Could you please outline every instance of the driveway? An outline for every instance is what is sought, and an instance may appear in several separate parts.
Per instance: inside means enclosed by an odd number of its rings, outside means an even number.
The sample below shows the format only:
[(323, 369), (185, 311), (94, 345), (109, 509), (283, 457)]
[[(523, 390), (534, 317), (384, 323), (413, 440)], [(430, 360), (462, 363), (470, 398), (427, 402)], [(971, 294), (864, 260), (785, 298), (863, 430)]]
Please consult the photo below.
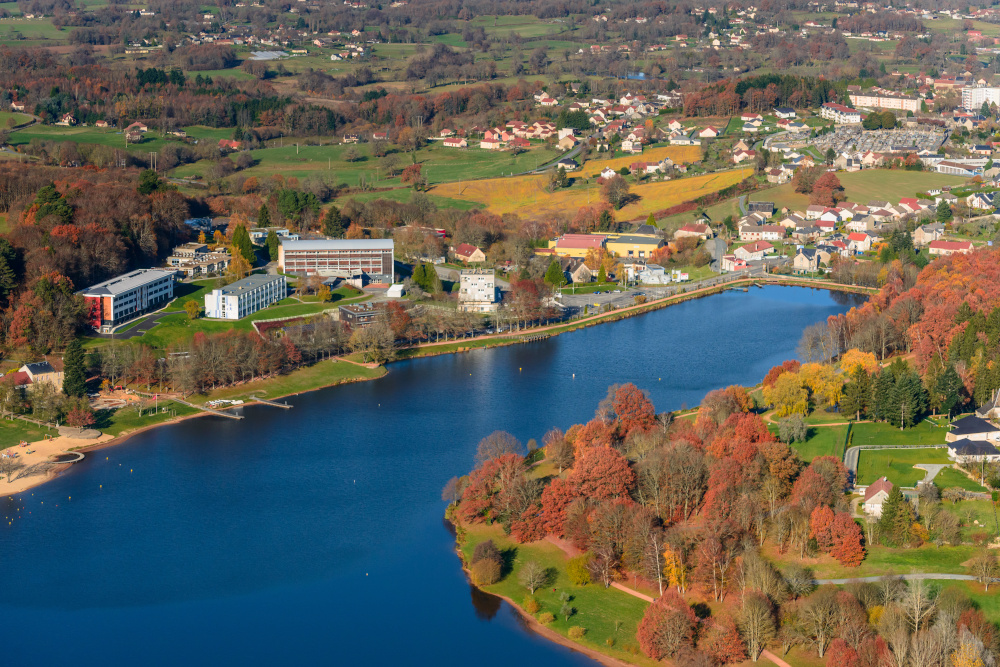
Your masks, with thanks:
[(927, 473), (922, 481), (925, 484), (931, 482), (943, 468), (951, 467), (950, 464), (916, 464), (912, 467), (919, 469), (925, 470)]
[(140, 337), (145, 334), (158, 324), (164, 317), (177, 314), (177, 310), (173, 312), (160, 312), (151, 314), (141, 319), (140, 323), (126, 331), (109, 334), (103, 334), (95, 332), (89, 333), (88, 336), (96, 338), (122, 340)]

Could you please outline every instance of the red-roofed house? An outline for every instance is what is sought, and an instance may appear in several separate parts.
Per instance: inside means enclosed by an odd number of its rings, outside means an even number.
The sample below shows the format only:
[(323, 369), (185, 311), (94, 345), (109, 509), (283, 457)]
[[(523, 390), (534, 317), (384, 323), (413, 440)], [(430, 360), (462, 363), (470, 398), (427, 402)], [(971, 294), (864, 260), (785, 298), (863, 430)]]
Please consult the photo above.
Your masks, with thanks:
[(515, 148), (526, 149), (530, 147), (530, 143), (529, 140), (522, 138), (513, 138), (509, 143), (510, 147)]
[(571, 257), (584, 258), (589, 250), (596, 250), (604, 246), (607, 239), (607, 235), (597, 234), (566, 234), (549, 242), (549, 247), (554, 249), (556, 255)]
[(948, 256), (956, 253), (960, 253), (964, 254), (972, 251), (974, 247), (971, 241), (956, 241), (936, 240), (928, 243), (929, 255), (935, 255)]
[(219, 139), (218, 146), (220, 149), (239, 150), (241, 146), (241, 142), (240, 141), (224, 139)]
[(698, 135), (701, 138), (715, 138), (720, 136), (721, 132), (717, 129), (712, 126), (708, 126), (699, 132)]
[(866, 490), (863, 508), (866, 514), (877, 517), (881, 516), (883, 503), (888, 497), (894, 485), (884, 476), (868, 486)]
[(853, 232), (847, 236), (848, 242), (848, 246), (851, 251), (859, 253), (861, 252), (865, 252), (871, 249), (872, 239), (869, 235), (863, 232)]
[(444, 147), (453, 148), (464, 148), (468, 147), (468, 143), (466, 139), (461, 137), (453, 137), (444, 139), (442, 143)]
[(757, 241), (738, 248), (734, 251), (734, 256), (745, 261), (761, 260), (766, 255), (774, 252), (774, 247), (769, 243), (765, 241)]
[(485, 253), (479, 248), (470, 244), (463, 243), (453, 248), (453, 254), (457, 260), (468, 263), (480, 263), (486, 261)]

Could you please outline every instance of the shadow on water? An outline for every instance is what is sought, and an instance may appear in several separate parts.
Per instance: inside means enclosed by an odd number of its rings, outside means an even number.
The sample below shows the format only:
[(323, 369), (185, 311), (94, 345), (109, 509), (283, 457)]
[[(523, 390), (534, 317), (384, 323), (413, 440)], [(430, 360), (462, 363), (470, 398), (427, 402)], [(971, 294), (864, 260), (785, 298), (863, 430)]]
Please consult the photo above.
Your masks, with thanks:
[[(471, 594), (472, 602), (477, 618), (484, 621), (491, 621), (497, 614), (502, 606), (503, 600), (499, 597), (483, 591), (478, 588), (470, 582), (469, 584)], [(519, 614), (514, 615), (519, 616)]]
[(829, 291), (831, 300), (838, 305), (851, 308), (855, 307), (859, 307), (868, 301), (868, 296), (863, 294), (848, 292), (831, 291)]

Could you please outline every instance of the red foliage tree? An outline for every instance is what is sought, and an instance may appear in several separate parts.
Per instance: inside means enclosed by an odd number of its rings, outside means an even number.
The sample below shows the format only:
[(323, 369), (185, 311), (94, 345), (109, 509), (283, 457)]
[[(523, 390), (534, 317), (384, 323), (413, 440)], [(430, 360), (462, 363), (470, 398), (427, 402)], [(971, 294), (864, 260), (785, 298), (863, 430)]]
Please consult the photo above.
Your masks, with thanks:
[(627, 460), (614, 450), (608, 448), (592, 447), (583, 450), (567, 477), (569, 483), (575, 487), (578, 495), (594, 500), (602, 500), (628, 496), (629, 490), (635, 485), (635, 475), (629, 466)]
[[(578, 456), (583, 449), (590, 447), (601, 447), (606, 448), (611, 447), (615, 440), (615, 437), (613, 425), (606, 423), (601, 418), (595, 418), (578, 429), (573, 440), (574, 449)], [(566, 436), (574, 432), (572, 427)]]
[(814, 508), (810, 515), (810, 538), (815, 539), (820, 549), (824, 551), (828, 551), (833, 543), (832, 531), (835, 517), (833, 510), (829, 507), (824, 505), (819, 505)]
[(499, 517), (499, 508), (495, 505), (500, 495), (504, 493), (518, 474), (523, 474), (523, 458), (517, 454), (509, 453), (488, 460), (470, 474), (469, 483), (463, 493), (459, 508), (460, 517), (465, 521), (476, 523), (482, 522), (487, 519), (494, 520)]
[(861, 667), (860, 659), (857, 651), (840, 638), (836, 638), (831, 642), (826, 654), (826, 667)]
[(818, 505), (833, 506), (846, 485), (847, 475), (846, 469), (838, 459), (828, 456), (816, 458), (799, 476), (794, 483), (792, 491), (792, 503), (798, 505), (806, 512), (810, 512)]
[(636, 431), (646, 431), (652, 428), (656, 422), (655, 410), (653, 404), (640, 389), (630, 382), (618, 388), (615, 394), (613, 402), (613, 407), (618, 420), (619, 432), (623, 438)]
[(568, 508), (577, 497), (574, 485), (560, 478), (556, 478), (542, 491), (541, 500), (542, 516), (546, 530), (550, 533), (559, 537), (563, 537), (565, 533), (565, 526)]
[(546, 534), (545, 522), (542, 516), (540, 509), (537, 504), (533, 504), (521, 513), (520, 517), (511, 523), (511, 535), (517, 542), (522, 543), (532, 542), (540, 540), (544, 538)]
[(979, 609), (968, 609), (961, 614), (956, 624), (959, 631), (963, 627), (967, 628), (970, 632), (983, 642), (984, 646), (995, 646), (998, 639), (997, 627), (985, 617), (984, 613)]
[(718, 664), (731, 664), (740, 663), (747, 660), (746, 646), (738, 630), (730, 620), (729, 622), (716, 623), (709, 631), (703, 640), (699, 640), (699, 647)]
[(668, 589), (661, 597), (648, 606), (638, 627), (636, 635), (641, 649), (646, 656), (654, 660), (662, 660), (676, 655), (681, 651), (692, 646), (697, 619), (691, 609), (674, 589)]
[(831, 540), (830, 555), (838, 560), (844, 567), (858, 567), (864, 559), (865, 553), (863, 531), (848, 513), (843, 512), (836, 515), (831, 528)]

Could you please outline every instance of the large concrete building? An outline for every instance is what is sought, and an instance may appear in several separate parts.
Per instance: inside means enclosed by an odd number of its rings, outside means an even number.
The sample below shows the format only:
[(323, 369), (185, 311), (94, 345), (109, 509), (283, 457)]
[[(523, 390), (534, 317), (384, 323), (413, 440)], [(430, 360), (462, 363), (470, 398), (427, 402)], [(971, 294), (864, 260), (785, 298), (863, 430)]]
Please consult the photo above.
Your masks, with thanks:
[(103, 333), (110, 333), (115, 327), (144, 313), (155, 309), (165, 304), (173, 298), (175, 277), (175, 272), (155, 269), (141, 269), (111, 279), (77, 292), (83, 296), (87, 305), (87, 321), (95, 329)]
[(498, 302), (494, 270), (485, 270), (473, 269), (471, 270), (462, 270), (460, 274), (460, 288), (458, 302), (458, 310), (465, 312), (495, 312), (498, 307)]
[(204, 296), (206, 317), (234, 320), (240, 319), (281, 300), (286, 297), (286, 278), (282, 275), (252, 275), (222, 288), (214, 290)]
[(392, 239), (363, 239), (357, 240), (336, 239), (332, 240), (310, 240), (284, 241), (280, 244), (278, 262), (286, 273), (332, 277), (348, 277), (360, 271), (369, 276), (372, 281), (390, 283), (395, 282), (393, 255), (394, 243)]
[(979, 111), (984, 103), (1000, 105), (1000, 87), (967, 87), (962, 89), (962, 107), (966, 109)]
[(920, 98), (894, 94), (889, 94), (872, 91), (868, 92), (848, 95), (854, 107), (876, 108), (909, 111), (915, 113), (919, 111), (921, 102)]

